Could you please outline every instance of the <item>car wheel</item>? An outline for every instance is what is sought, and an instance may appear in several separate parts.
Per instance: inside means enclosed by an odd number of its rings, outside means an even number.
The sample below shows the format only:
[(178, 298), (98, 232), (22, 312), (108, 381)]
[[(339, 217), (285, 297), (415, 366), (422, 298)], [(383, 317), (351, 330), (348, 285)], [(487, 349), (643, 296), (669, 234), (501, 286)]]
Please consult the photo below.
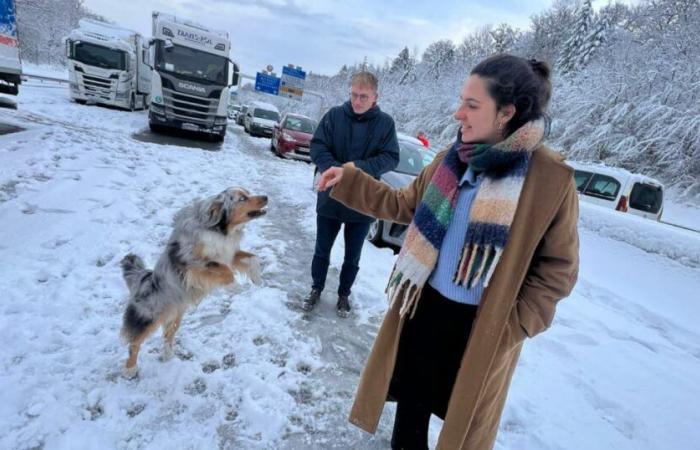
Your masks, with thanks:
[(367, 237), (367, 240), (376, 245), (379, 245), (383, 243), (382, 237), (383, 225), (380, 220), (376, 220), (371, 223)]

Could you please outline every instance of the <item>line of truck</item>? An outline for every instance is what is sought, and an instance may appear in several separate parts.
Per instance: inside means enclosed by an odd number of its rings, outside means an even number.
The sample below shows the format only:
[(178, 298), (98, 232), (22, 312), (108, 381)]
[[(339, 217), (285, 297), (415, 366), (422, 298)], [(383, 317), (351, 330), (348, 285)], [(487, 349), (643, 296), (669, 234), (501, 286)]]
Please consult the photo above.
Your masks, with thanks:
[[(152, 12), (152, 37), (147, 39), (137, 32), (106, 23), (89, 19), (80, 19), (78, 27), (64, 39), (68, 65), (70, 98), (79, 103), (102, 104), (131, 110), (147, 108), (150, 129), (157, 132), (172, 128), (207, 134), (215, 140), (223, 140), (226, 133), (230, 87), (238, 85), (240, 68), (229, 56), (231, 43), (228, 32), (215, 30), (197, 23), (160, 12)], [(21, 81), (21, 65), (13, 0), (0, 0), (0, 91), (16, 95)]]

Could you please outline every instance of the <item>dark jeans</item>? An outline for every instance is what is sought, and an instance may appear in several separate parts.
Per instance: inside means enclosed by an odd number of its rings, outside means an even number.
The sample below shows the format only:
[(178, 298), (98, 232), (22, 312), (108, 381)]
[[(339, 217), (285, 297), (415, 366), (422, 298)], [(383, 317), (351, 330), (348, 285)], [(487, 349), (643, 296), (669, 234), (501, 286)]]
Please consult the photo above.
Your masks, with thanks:
[(359, 269), (359, 263), (364, 240), (369, 230), (370, 223), (354, 222), (343, 222), (339, 220), (317, 215), (317, 230), (315, 248), (311, 269), (314, 289), (324, 290), (332, 247), (342, 225), (344, 226), (345, 255), (340, 275), (338, 295), (350, 295), (351, 289)]

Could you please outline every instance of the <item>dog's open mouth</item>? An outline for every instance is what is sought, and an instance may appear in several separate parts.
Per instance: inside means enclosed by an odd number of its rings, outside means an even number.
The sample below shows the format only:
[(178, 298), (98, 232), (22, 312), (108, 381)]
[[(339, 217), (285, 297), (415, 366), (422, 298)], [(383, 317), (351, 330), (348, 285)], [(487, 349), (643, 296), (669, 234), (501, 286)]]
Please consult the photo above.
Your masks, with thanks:
[(265, 215), (267, 211), (265, 209), (262, 209), (258, 210), (254, 210), (247, 213), (248, 217), (253, 218), (255, 218), (260, 217)]

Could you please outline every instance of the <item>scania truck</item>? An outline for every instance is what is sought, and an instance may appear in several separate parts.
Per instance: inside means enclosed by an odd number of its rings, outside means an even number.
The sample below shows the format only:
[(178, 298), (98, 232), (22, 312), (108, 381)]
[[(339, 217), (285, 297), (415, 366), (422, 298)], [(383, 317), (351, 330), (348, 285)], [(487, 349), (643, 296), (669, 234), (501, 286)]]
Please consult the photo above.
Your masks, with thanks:
[(173, 128), (206, 134), (218, 141), (224, 140), (227, 124), (227, 111), (229, 100), (229, 88), (238, 84), (238, 66), (229, 58), (230, 44), (228, 32), (214, 30), (185, 19), (158, 12), (152, 12), (152, 26), (151, 53), (154, 59), (151, 90), (152, 98), (149, 110), (149, 125), (152, 130), (157, 132), (167, 128)]
[(93, 103), (116, 106), (133, 111), (138, 108), (146, 108), (150, 100), (151, 76), (150, 55), (147, 42), (139, 33), (110, 24), (89, 19), (80, 19), (78, 28), (72, 31), (66, 39), (66, 55), (69, 60), (70, 97), (78, 103)]
[(21, 82), (21, 64), (15, 11), (14, 0), (0, 0), (0, 93), (5, 93), (14, 95), (18, 95), (18, 88)]

